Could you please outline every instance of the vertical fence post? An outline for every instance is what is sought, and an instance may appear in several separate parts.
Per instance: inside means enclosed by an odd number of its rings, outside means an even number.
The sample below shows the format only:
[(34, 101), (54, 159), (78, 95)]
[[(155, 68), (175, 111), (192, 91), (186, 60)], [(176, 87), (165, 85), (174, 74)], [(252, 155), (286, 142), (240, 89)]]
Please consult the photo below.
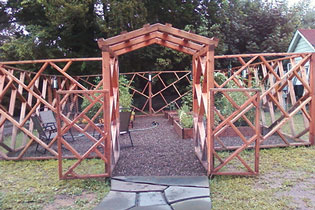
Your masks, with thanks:
[(310, 77), (310, 87), (311, 91), (310, 93), (311, 97), (310, 110), (310, 115), (309, 132), (309, 141), (311, 145), (315, 145), (315, 53), (312, 53), (312, 55), (310, 61), (309, 73)]
[(148, 80), (149, 84), (149, 115), (152, 116), (152, 76), (149, 72), (149, 82)]
[(62, 136), (61, 125), (61, 118), (60, 101), (60, 95), (55, 89), (54, 91), (56, 94), (56, 101), (57, 99), (56, 107), (57, 117), (56, 121), (57, 125), (57, 135), (58, 135), (57, 139), (57, 143), (58, 159), (58, 169), (59, 179), (63, 179), (62, 170), (62, 148), (61, 140)]
[[(104, 131), (107, 132), (107, 136), (105, 146), (105, 156), (108, 162), (106, 166), (106, 171), (111, 177), (112, 169), (112, 158), (111, 160), (112, 154), (112, 150), (111, 129), (111, 115), (112, 115), (111, 111), (110, 102), (106, 103), (104, 102), (105, 109), (108, 114), (104, 116), (108, 116), (104, 122)], [(109, 52), (102, 51), (102, 66), (103, 86), (103, 90), (107, 90), (108, 92), (107, 97), (108, 95), (107, 100), (110, 100), (111, 93), (110, 90), (111, 74), (110, 76), (110, 57)]]
[(214, 162), (213, 153), (214, 145), (213, 136), (214, 116), (214, 110), (213, 112), (214, 104), (214, 94), (213, 90), (211, 93), (210, 89), (215, 87), (214, 86), (214, 50), (215, 46), (214, 45), (210, 45), (207, 52), (206, 57), (206, 62), (207, 70), (206, 68), (207, 74), (207, 116), (208, 114), (207, 121), (207, 135), (206, 139), (207, 145), (208, 171), (208, 175), (209, 175), (213, 172), (214, 168)]
[(255, 92), (256, 96), (256, 100), (254, 102), (256, 107), (255, 118), (256, 136), (257, 136), (255, 142), (255, 173), (258, 174), (259, 174), (259, 154), (260, 146), (261, 130), (260, 123), (260, 91), (256, 91), (258, 92)]

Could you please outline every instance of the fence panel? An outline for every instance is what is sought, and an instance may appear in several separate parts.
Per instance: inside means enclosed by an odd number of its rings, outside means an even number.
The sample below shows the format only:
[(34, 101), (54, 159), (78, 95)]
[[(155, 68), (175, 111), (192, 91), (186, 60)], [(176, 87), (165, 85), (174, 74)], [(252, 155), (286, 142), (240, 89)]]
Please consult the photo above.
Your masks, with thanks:
[[(87, 178), (98, 177), (106, 177), (110, 176), (111, 164), (110, 162), (111, 150), (106, 146), (111, 144), (109, 137), (110, 133), (109, 129), (110, 125), (105, 125), (104, 123), (108, 122), (109, 114), (109, 110), (106, 109), (109, 107), (109, 92), (101, 90), (74, 90), (72, 91), (57, 91), (57, 113), (58, 147), (58, 158), (59, 178), (62, 179)], [(62, 108), (67, 99), (70, 99), (74, 97), (81, 97), (86, 102), (85, 107), (77, 116), (69, 117), (63, 115)], [(65, 153), (70, 153), (75, 157), (75, 161), (64, 161)], [(69, 132), (77, 137), (71, 140), (65, 137)], [(96, 158), (94, 157), (100, 158), (93, 161), (98, 163), (91, 164), (88, 158)]]

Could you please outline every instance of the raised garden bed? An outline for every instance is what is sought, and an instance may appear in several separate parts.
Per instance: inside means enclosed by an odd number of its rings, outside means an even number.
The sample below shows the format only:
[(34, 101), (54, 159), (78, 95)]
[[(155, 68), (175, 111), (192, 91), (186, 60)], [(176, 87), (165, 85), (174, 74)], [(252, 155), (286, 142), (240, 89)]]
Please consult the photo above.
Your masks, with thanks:
[(174, 128), (177, 134), (183, 139), (188, 139), (193, 138), (193, 128), (184, 128), (180, 125), (179, 121), (175, 120), (174, 121)]
[(173, 125), (175, 120), (179, 120), (179, 118), (176, 110), (166, 110), (168, 111), (164, 111), (164, 117), (167, 118), (169, 123)]

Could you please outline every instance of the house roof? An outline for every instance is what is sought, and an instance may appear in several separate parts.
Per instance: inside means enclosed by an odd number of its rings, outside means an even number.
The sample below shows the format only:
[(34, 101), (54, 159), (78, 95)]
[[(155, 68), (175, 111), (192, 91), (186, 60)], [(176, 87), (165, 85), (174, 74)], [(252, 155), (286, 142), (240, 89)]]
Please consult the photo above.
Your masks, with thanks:
[(298, 29), (299, 32), (309, 41), (312, 46), (315, 46), (315, 29)]
[(298, 29), (295, 34), (289, 46), (288, 51), (289, 52), (294, 52), (295, 49), (300, 39), (303, 38), (313, 51), (315, 51), (315, 29)]

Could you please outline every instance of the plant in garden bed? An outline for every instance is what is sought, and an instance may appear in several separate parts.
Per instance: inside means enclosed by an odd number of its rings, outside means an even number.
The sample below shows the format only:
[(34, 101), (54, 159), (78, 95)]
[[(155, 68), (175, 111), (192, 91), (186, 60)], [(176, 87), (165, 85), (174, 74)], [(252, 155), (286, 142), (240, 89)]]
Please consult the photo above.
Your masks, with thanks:
[(192, 132), (193, 124), (193, 116), (192, 118), (190, 107), (189, 109), (188, 105), (183, 105), (178, 111), (179, 121), (174, 121), (174, 127), (176, 131), (183, 139), (188, 138), (192, 138), (192, 136), (193, 130)]
[(190, 107), (187, 105), (183, 105), (178, 111), (179, 120), (180, 124), (183, 128), (192, 128), (193, 126), (193, 116), (192, 118)]

